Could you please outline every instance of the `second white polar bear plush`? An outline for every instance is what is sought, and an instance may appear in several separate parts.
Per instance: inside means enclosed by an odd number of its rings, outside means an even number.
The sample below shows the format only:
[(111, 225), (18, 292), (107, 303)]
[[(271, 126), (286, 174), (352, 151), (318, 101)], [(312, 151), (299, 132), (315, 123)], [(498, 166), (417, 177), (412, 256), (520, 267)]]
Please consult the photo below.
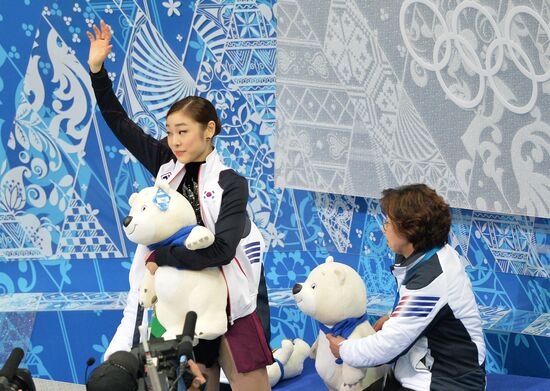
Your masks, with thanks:
[[(330, 255), (324, 263), (316, 267), (309, 275), (305, 283), (294, 285), (293, 294), (298, 306), (303, 312), (312, 317), (322, 324), (324, 329), (335, 329), (344, 322), (354, 325), (348, 339), (356, 339), (365, 337), (374, 333), (374, 330), (365, 318), (367, 293), (365, 285), (360, 276), (350, 267), (344, 264), (335, 262)], [(368, 368), (354, 368), (336, 360), (331, 351), (324, 331), (320, 328), (318, 337), (312, 348), (312, 355), (315, 359), (315, 368), (330, 391), (351, 391), (364, 389), (385, 375), (387, 371), (386, 367)]]
[[(146, 270), (140, 286), (140, 304), (147, 308), (155, 304), (155, 313), (159, 322), (166, 331), (162, 336), (166, 340), (174, 338), (182, 333), (185, 317), (188, 311), (195, 311), (197, 315), (195, 334), (198, 339), (214, 339), (227, 331), (226, 305), (227, 301), (227, 288), (220, 270), (216, 267), (203, 269), (199, 271), (183, 270), (168, 266), (160, 266), (154, 276)], [(162, 245), (183, 245), (189, 249), (194, 250), (209, 247), (214, 241), (214, 235), (210, 230), (202, 226), (198, 226), (193, 208), (187, 199), (164, 182), (158, 181), (153, 187), (149, 187), (131, 195), (129, 202), (131, 209), (124, 221), (124, 230), (128, 239), (136, 243), (150, 247)]]
[(275, 363), (266, 367), (271, 388), (274, 387), (281, 380), (293, 378), (301, 374), (304, 366), (304, 361), (309, 357), (311, 347), (302, 339), (297, 338), (293, 340), (285, 339), (281, 341), (281, 347), (273, 352)]

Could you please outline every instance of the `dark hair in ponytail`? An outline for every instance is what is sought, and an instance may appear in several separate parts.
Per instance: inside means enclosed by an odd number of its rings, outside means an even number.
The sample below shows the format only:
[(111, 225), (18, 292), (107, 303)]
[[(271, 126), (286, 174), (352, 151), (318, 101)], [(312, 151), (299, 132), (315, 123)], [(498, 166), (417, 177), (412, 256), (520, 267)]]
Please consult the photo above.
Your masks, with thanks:
[(182, 111), (195, 121), (206, 127), (211, 120), (215, 123), (215, 131), (214, 136), (218, 135), (221, 131), (221, 122), (213, 105), (210, 101), (199, 96), (189, 96), (178, 101), (171, 106), (167, 113), (167, 117), (176, 112)]

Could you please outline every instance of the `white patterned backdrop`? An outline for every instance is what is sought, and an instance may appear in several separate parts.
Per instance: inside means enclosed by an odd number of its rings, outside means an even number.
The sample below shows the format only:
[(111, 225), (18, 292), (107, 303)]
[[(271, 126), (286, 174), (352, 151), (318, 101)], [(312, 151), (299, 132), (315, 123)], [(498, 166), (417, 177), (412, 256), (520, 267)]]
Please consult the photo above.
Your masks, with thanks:
[(550, 217), (550, 47), (550, 0), (492, 0), (470, 1), (444, 0), (280, 0), (276, 7), (278, 22), (277, 80), (278, 128), (276, 147), (276, 179), (279, 186), (378, 198), (384, 188), (418, 182), (428, 183), (444, 195), (454, 207), (545, 217)]

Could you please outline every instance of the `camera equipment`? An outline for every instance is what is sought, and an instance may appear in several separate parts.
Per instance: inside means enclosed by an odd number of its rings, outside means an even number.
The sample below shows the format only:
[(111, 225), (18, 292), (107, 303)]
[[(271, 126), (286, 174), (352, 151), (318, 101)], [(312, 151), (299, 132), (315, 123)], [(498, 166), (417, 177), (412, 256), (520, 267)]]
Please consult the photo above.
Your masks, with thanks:
[(1, 370), (0, 371), (0, 391), (15, 391), (19, 390), (30, 391), (35, 391), (35, 386), (30, 373), (27, 369), (17, 369), (24, 356), (24, 353), (22, 349), (17, 347), (13, 349)]
[(125, 351), (119, 351), (112, 354), (109, 359), (96, 368), (91, 374), (86, 384), (87, 391), (109, 391), (113, 390), (122, 391), (136, 391), (138, 388), (137, 377), (139, 364), (136, 357), (130, 353)]
[(116, 352), (110, 356), (108, 360), (99, 366), (92, 372), (86, 385), (88, 391), (111, 391), (115, 389), (119, 391), (166, 391), (186, 389), (191, 383), (194, 377), (188, 368), (187, 360), (193, 358), (192, 345), (197, 314), (191, 311), (187, 313), (182, 335), (174, 340), (166, 341), (162, 338), (151, 338), (148, 342), (146, 338), (141, 338), (144, 342), (129, 352)]

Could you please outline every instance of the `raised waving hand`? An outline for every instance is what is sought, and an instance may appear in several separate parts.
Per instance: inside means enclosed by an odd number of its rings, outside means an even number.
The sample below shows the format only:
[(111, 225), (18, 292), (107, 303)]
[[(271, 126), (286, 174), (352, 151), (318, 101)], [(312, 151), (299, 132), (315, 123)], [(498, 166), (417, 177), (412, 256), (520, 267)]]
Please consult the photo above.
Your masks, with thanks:
[(112, 45), (110, 44), (111, 36), (111, 31), (109, 26), (101, 19), (100, 26), (100, 30), (94, 23), (93, 28), (95, 35), (89, 31), (86, 32), (90, 40), (90, 47), (88, 61), (90, 69), (94, 74), (100, 71), (103, 63), (112, 49)]

